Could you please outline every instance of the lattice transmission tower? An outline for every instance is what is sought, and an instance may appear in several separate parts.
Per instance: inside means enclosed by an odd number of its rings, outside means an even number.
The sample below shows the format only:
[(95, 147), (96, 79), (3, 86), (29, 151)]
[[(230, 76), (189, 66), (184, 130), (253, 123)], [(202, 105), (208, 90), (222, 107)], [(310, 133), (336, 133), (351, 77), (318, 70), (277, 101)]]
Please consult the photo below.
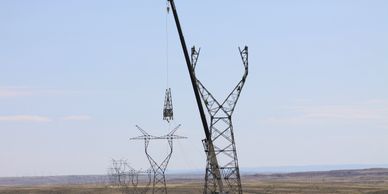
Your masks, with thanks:
[(118, 188), (124, 194), (144, 194), (148, 192), (151, 181), (151, 169), (145, 170), (136, 170), (129, 165), (127, 161), (122, 159), (118, 160), (112, 159), (112, 165), (108, 171), (108, 176), (110, 184)]
[(120, 188), (127, 187), (129, 182), (130, 182), (131, 177), (131, 173), (133, 169), (128, 165), (127, 161), (122, 159), (118, 160), (112, 159), (112, 165), (109, 169), (108, 171), (108, 175), (110, 180), (110, 182), (113, 186), (120, 187)]
[[(147, 169), (149, 170), (137, 170), (133, 173), (132, 177), (132, 181), (133, 192), (131, 193), (138, 194), (144, 194), (148, 192), (149, 191), (149, 187), (152, 181), (151, 170), (152, 169)], [(138, 184), (142, 181), (145, 182), (142, 184)], [(141, 179), (140, 181), (138, 180)]]
[[(137, 129), (144, 135), (133, 138), (130, 139), (133, 140), (144, 140), (145, 148), (145, 152), (151, 166), (151, 168), (153, 172), (153, 186), (152, 193), (167, 193), (166, 179), (165, 174), (167, 167), (173, 152), (173, 140), (178, 139), (185, 139), (186, 137), (175, 135), (175, 133), (181, 125), (179, 125), (172, 130), (171, 132), (166, 135), (162, 136), (153, 136), (149, 134), (144, 130), (138, 126), (136, 124)], [(162, 162), (159, 163), (150, 155), (149, 150), (149, 144), (151, 140), (168, 140), (169, 150), (167, 154), (167, 155)]]
[[(242, 51), (239, 47), (239, 50), (245, 70), (241, 80), (238, 83), (224, 101), (221, 102), (215, 99), (213, 95), (209, 91), (196, 77), (197, 87), (201, 95), (201, 98), (207, 109), (210, 117), (210, 132), (213, 149), (218, 162), (218, 166), (221, 177), (214, 173), (214, 168), (212, 160), (213, 154), (209, 152), (209, 146), (208, 142), (205, 138), (203, 142), (207, 159), (206, 173), (205, 178), (204, 193), (242, 193), (242, 189), (236, 148), (234, 137), (232, 118), (233, 113), (248, 74), (248, 47), (246, 46)], [(200, 51), (200, 50), (197, 51), (193, 46), (191, 56), (191, 61), (193, 69), (195, 70)], [(219, 191), (220, 178), (222, 179), (223, 191)]]

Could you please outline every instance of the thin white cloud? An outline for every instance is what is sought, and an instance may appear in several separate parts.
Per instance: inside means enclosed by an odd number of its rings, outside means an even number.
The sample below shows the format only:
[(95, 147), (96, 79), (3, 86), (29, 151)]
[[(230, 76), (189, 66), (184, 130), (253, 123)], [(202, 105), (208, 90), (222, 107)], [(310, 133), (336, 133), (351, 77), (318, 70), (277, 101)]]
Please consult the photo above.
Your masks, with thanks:
[(5, 116), (0, 116), (0, 122), (32, 122), (41, 123), (50, 122), (51, 120), (47, 117), (43, 116), (31, 115), (9, 115)]
[(0, 98), (5, 98), (20, 97), (39, 96), (53, 96), (73, 94), (78, 94), (82, 92), (80, 91), (60, 90), (54, 89), (35, 88), (25, 87), (8, 87), (0, 86)]
[(348, 105), (303, 105), (285, 108), (284, 111), (287, 115), (283, 116), (274, 116), (264, 117), (260, 119), (260, 122), (275, 124), (290, 125), (296, 125), (305, 124), (313, 122), (329, 122), (333, 121), (338, 122), (368, 122), (381, 124), (388, 127), (388, 105), (387, 101), (383, 100), (373, 100), (358, 104)]
[(55, 119), (56, 118), (53, 119), (49, 117), (45, 116), (33, 115), (0, 115), (0, 122), (28, 122), (43, 123), (47, 122), (58, 121), (58, 119), (65, 121), (88, 121), (92, 119), (92, 117), (88, 115), (71, 115), (62, 117)]
[(29, 96), (33, 95), (32, 91), (26, 88), (12, 87), (0, 87), (0, 97), (20, 97)]
[(306, 124), (308, 121), (308, 119), (302, 115), (300, 116), (286, 116), (272, 117), (268, 117), (260, 118), (259, 121), (261, 123), (271, 124), (282, 125), (297, 125)]
[(62, 117), (62, 120), (69, 121), (87, 121), (92, 119), (92, 117), (88, 115), (68, 115), (70, 116), (66, 116)]
[(340, 106), (330, 105), (328, 106), (316, 106), (300, 107), (295, 109), (295, 111), (303, 113), (304, 116), (308, 118), (319, 119), (348, 119), (352, 120), (357, 119), (367, 120), (374, 119), (382, 119), (383, 116), (387, 114), (383, 109), (379, 108), (363, 106), (358, 105), (348, 106)]

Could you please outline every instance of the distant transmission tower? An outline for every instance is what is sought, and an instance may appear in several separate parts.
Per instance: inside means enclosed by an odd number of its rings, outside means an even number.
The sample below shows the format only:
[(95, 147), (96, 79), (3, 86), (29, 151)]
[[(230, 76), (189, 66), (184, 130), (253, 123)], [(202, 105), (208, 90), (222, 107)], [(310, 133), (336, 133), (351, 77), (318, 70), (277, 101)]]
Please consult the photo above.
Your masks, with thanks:
[[(136, 194), (144, 194), (148, 192), (152, 177), (151, 174), (151, 169), (147, 169), (149, 170), (138, 170), (133, 173), (132, 179), (133, 193)], [(144, 179), (144, 185), (139, 185), (139, 177), (142, 179)]]
[(126, 160), (120, 159), (121, 160), (116, 160), (112, 159), (112, 166), (109, 170), (108, 174), (110, 181), (111, 184), (116, 187), (122, 192), (120, 193), (128, 193), (130, 189), (129, 184), (130, 186), (131, 180), (133, 178), (135, 171), (132, 167), (130, 167)]
[[(144, 194), (148, 192), (151, 181), (151, 170), (149, 169), (144, 171), (142, 170), (136, 170), (129, 165), (127, 161), (122, 159), (118, 160), (112, 159), (112, 166), (108, 172), (108, 176), (110, 184), (118, 188), (123, 194), (127, 194), (131, 193), (136, 194)], [(139, 176), (142, 182), (139, 186)]]
[[(187, 137), (185, 137), (179, 136), (174, 134), (178, 129), (181, 125), (179, 125), (172, 130), (171, 132), (166, 135), (158, 137), (150, 135), (144, 130), (138, 126), (136, 124), (136, 126), (143, 135), (133, 138), (130, 139), (133, 140), (144, 140), (145, 146), (145, 151), (153, 172), (153, 189), (152, 193), (167, 193), (167, 188), (166, 183), (165, 172), (167, 168), (168, 164), (173, 152), (173, 140), (176, 139), (183, 139)], [(168, 141), (169, 147), (170, 148), (168, 153), (164, 160), (160, 163), (157, 162), (149, 153), (148, 149), (150, 140), (159, 140), (157, 139), (162, 140), (160, 139), (165, 139)]]
[[(241, 80), (233, 90), (222, 103), (216, 100), (213, 96), (196, 77), (197, 86), (202, 98), (202, 100), (206, 107), (210, 116), (210, 132), (215, 154), (217, 158), (219, 171), (222, 177), (216, 178), (220, 175), (215, 174), (213, 169), (218, 167), (212, 166), (214, 154), (210, 153), (213, 149), (209, 149), (209, 145), (206, 139), (203, 140), (206, 156), (207, 154), (207, 161), (204, 190), (204, 193), (242, 193), (242, 189), (235, 143), (232, 122), (232, 115), (248, 74), (248, 48), (246, 45), (243, 50), (239, 49), (243, 64), (244, 64), (245, 70)], [(191, 63), (194, 70), (196, 66), (199, 55), (199, 50), (197, 51), (193, 46), (191, 57)], [(220, 184), (220, 178), (221, 178), (224, 189), (223, 191), (219, 191), (219, 186), (216, 184)]]

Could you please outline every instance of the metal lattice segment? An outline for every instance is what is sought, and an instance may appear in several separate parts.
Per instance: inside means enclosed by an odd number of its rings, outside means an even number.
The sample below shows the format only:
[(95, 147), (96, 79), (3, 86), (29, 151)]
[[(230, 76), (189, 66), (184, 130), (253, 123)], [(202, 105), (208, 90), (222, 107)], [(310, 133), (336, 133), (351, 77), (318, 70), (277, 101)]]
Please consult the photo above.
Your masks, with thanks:
[(198, 51), (194, 48), (196, 47), (192, 47), (191, 52), (192, 52), (191, 59), (191, 63), (194, 70), (195, 70), (195, 69), (198, 59), (200, 53), (200, 49), (199, 47)]
[[(134, 175), (132, 179), (133, 193), (140, 194), (144, 194), (148, 192), (149, 190), (149, 186), (151, 185), (152, 177), (151, 173), (151, 169), (150, 169), (143, 171), (144, 170), (139, 170), (134, 172)], [(145, 184), (139, 185), (139, 179), (141, 179), (145, 182), (143, 183)]]
[(130, 173), (133, 169), (128, 165), (127, 161), (122, 159), (120, 160), (116, 160), (112, 159), (112, 167), (110, 168), (108, 173), (111, 184), (118, 187), (122, 188), (124, 187), (128, 187), (128, 183), (130, 183), (131, 178), (132, 174)]
[[(221, 178), (224, 186), (223, 191), (219, 191), (219, 176), (215, 175), (213, 168), (217, 168), (212, 164), (211, 160), (213, 156), (210, 151), (210, 144), (205, 140), (203, 140), (206, 156), (207, 154), (207, 163), (205, 177), (204, 193), (242, 193), (242, 189), (238, 163), (237, 153), (235, 144), (232, 120), (232, 116), (248, 74), (248, 47), (246, 46), (242, 51), (239, 47), (239, 50), (245, 70), (241, 80), (223, 102), (219, 103), (200, 81), (196, 77), (197, 87), (201, 95), (203, 103), (204, 103), (208, 111), (210, 118), (210, 132), (214, 154), (217, 158), (219, 171), (221, 172)], [(195, 69), (199, 55), (199, 53), (193, 46), (191, 60), (193, 68)]]
[(156, 139), (157, 137), (151, 135), (147, 133), (147, 132), (137, 125), (136, 124), (136, 128), (144, 135), (140, 136), (134, 137), (129, 139), (132, 140), (148, 140), (148, 141), (152, 139)]
[(171, 120), (173, 120), (173, 110), (172, 99), (171, 90), (169, 87), (165, 92), (165, 98), (163, 112), (163, 120), (166, 120), (168, 122)]
[[(118, 188), (121, 192), (122, 193), (126, 193), (143, 194), (148, 192), (151, 181), (151, 170), (144, 171), (138, 170), (136, 170), (129, 165), (126, 160), (120, 159), (121, 160), (116, 160), (112, 159), (112, 166), (109, 170), (108, 172), (108, 176), (110, 181), (110, 184)], [(139, 176), (142, 180), (142, 182), (139, 186)]]
[[(145, 152), (148, 160), (151, 166), (151, 169), (153, 173), (153, 177), (152, 181), (153, 185), (152, 193), (165, 193), (167, 194), (167, 190), (165, 174), (167, 167), (172, 155), (173, 151), (173, 140), (178, 139), (185, 139), (186, 137), (175, 135), (175, 133), (179, 128), (181, 126), (180, 124), (174, 128), (171, 132), (166, 135), (162, 136), (154, 136), (150, 135), (138, 126), (136, 124), (136, 126), (143, 134), (143, 136), (135, 137), (136, 138), (131, 138), (131, 140), (144, 140), (145, 148)], [(158, 163), (150, 154), (148, 150), (149, 146), (149, 142), (152, 140), (158, 140), (156, 139), (163, 140), (163, 139), (167, 140), (169, 147), (169, 151), (167, 155), (161, 163)]]

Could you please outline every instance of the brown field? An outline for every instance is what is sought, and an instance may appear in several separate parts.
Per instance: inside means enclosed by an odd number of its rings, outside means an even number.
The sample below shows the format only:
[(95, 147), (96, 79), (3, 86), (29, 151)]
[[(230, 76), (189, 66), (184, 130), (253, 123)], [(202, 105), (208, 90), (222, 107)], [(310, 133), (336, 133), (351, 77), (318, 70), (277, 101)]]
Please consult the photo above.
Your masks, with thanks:
[[(365, 170), (347, 170), (341, 171), (319, 172), (294, 173), (286, 174), (254, 175), (243, 176), (243, 185), (244, 193), (249, 194), (253, 193), (284, 194), (329, 194), (333, 193), (348, 194), (388, 194), (388, 169), (369, 169)], [(0, 186), (0, 193), (15, 194), (13, 193), (28, 194), (63, 194), (67, 193), (72, 194), (121, 194), (120, 190), (103, 184), (86, 184), (82, 185), (52, 185), (20, 186)], [(202, 193), (202, 180), (198, 179), (174, 179), (169, 181), (168, 188), (168, 193), (176, 194), (177, 193)]]

